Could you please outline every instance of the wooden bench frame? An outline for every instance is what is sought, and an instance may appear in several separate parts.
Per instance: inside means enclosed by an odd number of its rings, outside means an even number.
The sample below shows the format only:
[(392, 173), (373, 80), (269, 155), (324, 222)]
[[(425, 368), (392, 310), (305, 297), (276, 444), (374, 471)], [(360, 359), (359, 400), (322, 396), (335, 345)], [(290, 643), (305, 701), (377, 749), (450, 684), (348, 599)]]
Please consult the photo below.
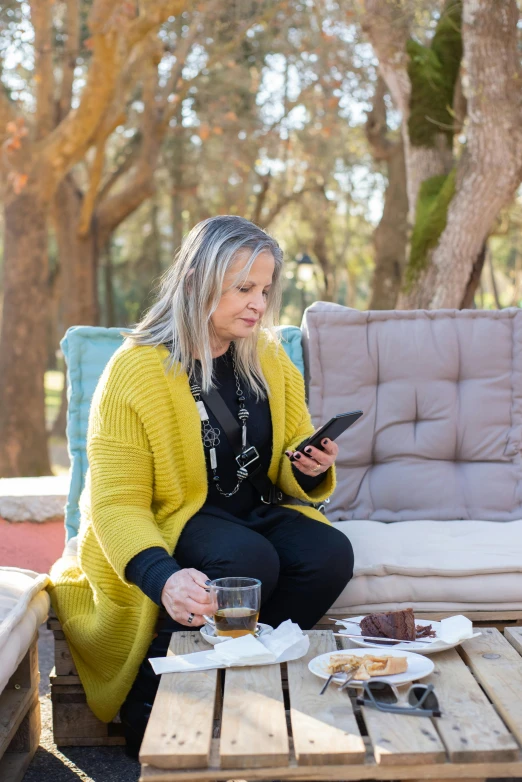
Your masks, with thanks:
[[(52, 615), (47, 626), (53, 631), (55, 642), (55, 666), (50, 675), (54, 739), (57, 746), (105, 746), (124, 745), (123, 728), (118, 718), (110, 723), (104, 723), (95, 716), (87, 704), (84, 690), (79, 677), (68, 645), (58, 619)], [(474, 625), (494, 627), (502, 631), (507, 627), (522, 626), (522, 611), (494, 612), (465, 612)], [(452, 612), (416, 612), (416, 618), (437, 620), (450, 616)], [(325, 616), (314, 629), (332, 629), (332, 622)], [(342, 616), (356, 615), (348, 612)]]
[(29, 649), (16, 670), (11, 677), (0, 697), (0, 779), (4, 782), (20, 782), (39, 745), (41, 729), (39, 694), (39, 679), (37, 636), (36, 634)]

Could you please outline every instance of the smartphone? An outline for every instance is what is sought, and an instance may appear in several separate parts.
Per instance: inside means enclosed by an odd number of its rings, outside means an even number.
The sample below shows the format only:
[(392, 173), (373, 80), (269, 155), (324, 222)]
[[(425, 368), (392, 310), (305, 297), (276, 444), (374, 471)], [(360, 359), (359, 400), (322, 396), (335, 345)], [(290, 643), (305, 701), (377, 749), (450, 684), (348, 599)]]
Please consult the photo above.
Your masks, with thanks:
[(363, 411), (355, 411), (337, 415), (332, 418), (325, 424), (313, 433), (311, 437), (301, 443), (296, 450), (303, 452), (305, 447), (312, 446), (324, 451), (321, 445), (322, 439), (327, 438), (333, 441), (348, 428), (353, 424), (363, 415)]

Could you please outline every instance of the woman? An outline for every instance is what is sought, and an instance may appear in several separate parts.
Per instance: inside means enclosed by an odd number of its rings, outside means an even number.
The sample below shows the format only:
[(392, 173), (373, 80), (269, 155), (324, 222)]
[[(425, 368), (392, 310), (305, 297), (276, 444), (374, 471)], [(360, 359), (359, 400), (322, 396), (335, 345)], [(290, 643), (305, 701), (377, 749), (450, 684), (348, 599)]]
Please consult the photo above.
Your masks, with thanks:
[[(246, 219), (220, 215), (197, 224), (187, 236), (153, 306), (105, 368), (93, 398), (88, 431), (89, 476), (83, 493), (78, 562), (61, 559), (52, 571), (52, 600), (67, 638), (91, 708), (102, 720), (110, 721), (120, 708), (129, 754), (137, 754), (159, 682), (147, 658), (166, 654), (172, 632), (202, 625), (211, 605), (206, 583), (221, 576), (250, 576), (262, 580), (261, 621), (276, 626), (289, 617), (304, 629), (311, 628), (330, 607), (353, 574), (353, 553), (350, 543), (312, 504), (324, 500), (334, 490), (337, 445), (328, 441), (304, 454), (295, 450), (314, 430), (306, 407), (302, 377), (270, 331), (280, 303), (282, 253), (276, 241)], [(257, 467), (285, 496), (280, 504), (266, 504), (254, 482), (240, 470), (222, 425), (203, 402), (214, 386), (260, 456), (245, 468), (248, 475)]]

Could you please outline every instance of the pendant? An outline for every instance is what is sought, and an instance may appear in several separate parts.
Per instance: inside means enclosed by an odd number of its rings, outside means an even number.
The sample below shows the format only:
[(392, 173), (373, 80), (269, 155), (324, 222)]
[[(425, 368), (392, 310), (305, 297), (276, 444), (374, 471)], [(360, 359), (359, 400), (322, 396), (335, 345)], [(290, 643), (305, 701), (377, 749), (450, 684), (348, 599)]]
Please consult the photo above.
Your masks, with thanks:
[(216, 428), (216, 429), (209, 426), (203, 433), (203, 440), (204, 446), (208, 449), (213, 449), (220, 444), (220, 430)]

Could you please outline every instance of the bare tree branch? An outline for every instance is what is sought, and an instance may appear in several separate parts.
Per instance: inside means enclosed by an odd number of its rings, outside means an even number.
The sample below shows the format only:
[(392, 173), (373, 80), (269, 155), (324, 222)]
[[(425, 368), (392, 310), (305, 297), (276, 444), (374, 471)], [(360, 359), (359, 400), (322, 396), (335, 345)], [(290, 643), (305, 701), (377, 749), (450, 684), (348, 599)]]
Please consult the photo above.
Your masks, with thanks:
[(185, 10), (188, 0), (171, 0), (157, 4), (148, 16), (140, 17), (127, 25), (114, 14), (114, 6), (119, 4), (114, 0), (96, 0), (91, 10), (90, 23), (93, 34), (92, 43), (93, 55), (85, 88), (78, 108), (68, 114), (44, 142), (42, 153), (50, 164), (50, 176), (47, 181), (47, 188), (52, 189), (71, 166), (81, 158), (94, 139), (102, 121), (115, 96), (121, 72), (125, 65), (136, 53), (134, 47), (170, 15), (176, 15)]
[(403, 124), (407, 122), (409, 111), (409, 101), (411, 86), (407, 70), (409, 57), (406, 52), (406, 43), (409, 37), (412, 19), (412, 11), (411, 0), (404, 3), (399, 3), (394, 0), (365, 0), (365, 12), (362, 19), (362, 28), (368, 36), (376, 54), (379, 60), (379, 69), (389, 89), (396, 107), (401, 111), (403, 118)]
[(393, 153), (395, 145), (388, 137), (388, 130), (384, 97), (386, 93), (386, 85), (382, 76), (379, 76), (376, 85), (373, 101), (372, 108), (368, 115), (365, 130), (367, 139), (371, 147), (372, 155), (375, 160), (388, 160)]
[(156, 102), (157, 88), (157, 70), (153, 62), (149, 61), (142, 80), (142, 97), (144, 106), (141, 118), (140, 129), (141, 143), (140, 150), (133, 173), (120, 191), (112, 196), (106, 198), (98, 204), (96, 211), (97, 224), (100, 237), (100, 243), (104, 243), (112, 231), (148, 197), (154, 192), (154, 171), (163, 136), (158, 118), (159, 109)]
[(135, 164), (139, 156), (141, 141), (141, 136), (138, 132), (133, 137), (123, 152), (123, 160), (117, 168), (111, 172), (100, 189), (96, 200), (100, 203), (108, 196), (110, 192), (117, 183)]
[(2, 83), (0, 81), (0, 144), (2, 144), (8, 134), (7, 125), (15, 120), (17, 115), (14, 104), (10, 100), (6, 91)]
[(60, 95), (58, 103), (58, 121), (60, 122), (67, 114), (71, 108), (72, 92), (74, 77), (74, 71), (79, 51), (80, 23), (80, 0), (66, 0), (66, 43), (62, 66), (62, 78), (60, 90)]
[(30, 4), (32, 25), (34, 30), (35, 69), (36, 97), (35, 128), (35, 139), (40, 139), (48, 135), (54, 125), (54, 83), (52, 31), (51, 0), (31, 0)]
[(279, 199), (278, 201), (270, 211), (265, 219), (261, 221), (262, 227), (267, 228), (282, 210), (284, 208), (289, 204), (300, 199), (306, 192), (318, 192), (325, 195), (324, 186), (319, 184), (311, 184), (289, 194)]

